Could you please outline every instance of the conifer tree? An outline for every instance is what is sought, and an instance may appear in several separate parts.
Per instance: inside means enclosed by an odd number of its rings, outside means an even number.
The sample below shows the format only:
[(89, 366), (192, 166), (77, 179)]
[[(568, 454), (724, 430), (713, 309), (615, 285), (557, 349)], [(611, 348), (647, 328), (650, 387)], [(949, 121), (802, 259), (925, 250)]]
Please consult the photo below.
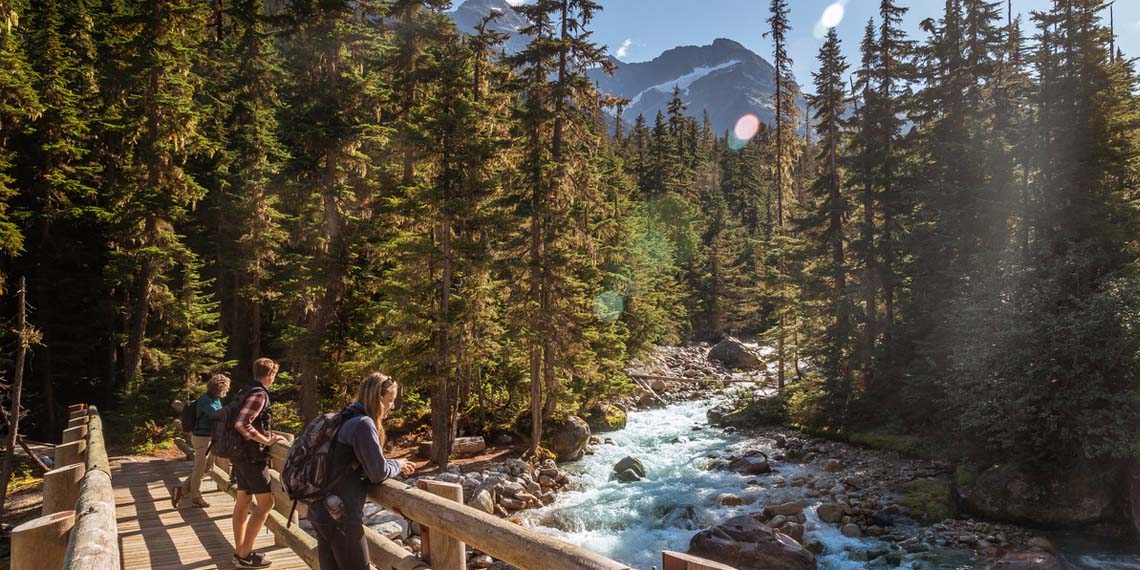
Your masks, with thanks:
[[(352, 5), (311, 0), (290, 3), (285, 14), (284, 66), (289, 81), (282, 100), (292, 109), (291, 120), (285, 123), (283, 140), (291, 157), (284, 171), (291, 180), (288, 197), (291, 207), (286, 213), (294, 220), (289, 229), (299, 251), (288, 259), (289, 301), (296, 325), (290, 336), (292, 357), (299, 372), (301, 418), (316, 416), (321, 378), (328, 389), (339, 379), (341, 360), (330, 356), (334, 349), (347, 357), (346, 338), (329, 336), (333, 326), (344, 332), (357, 330), (349, 315), (375, 315), (375, 308), (364, 300), (373, 298), (369, 290), (353, 286), (377, 283), (371, 274), (376, 257), (368, 248), (369, 243), (382, 243), (391, 227), (384, 217), (378, 185), (382, 164), (377, 164), (386, 146), (391, 131), (381, 122), (389, 88), (381, 59), (388, 43), (374, 22), (385, 14), (380, 2), (362, 1)], [(349, 312), (347, 304), (350, 292), (361, 305)]]
[[(9, 202), (17, 192), (10, 172), (15, 156), (15, 150), (12, 146), (13, 138), (43, 111), (35, 90), (34, 73), (26, 61), (18, 32), (24, 7), (21, 0), (2, 0), (0, 4), (0, 92), (0, 252), (10, 257), (22, 252), (24, 237), (19, 228), (10, 217)], [(0, 281), (0, 291), (4, 282)]]
[(265, 304), (281, 290), (271, 284), (273, 271), (286, 237), (279, 209), (280, 195), (277, 188), (286, 151), (278, 139), (280, 127), (277, 117), (281, 104), (278, 92), (285, 78), (260, 0), (240, 0), (231, 6), (228, 14), (234, 25), (233, 33), (227, 38), (234, 67), (226, 93), (230, 109), (226, 122), (226, 165), (224, 205), (232, 232), (234, 247), (226, 277), (232, 281), (230, 354), (238, 361), (234, 374), (238, 380), (253, 380), (249, 376), (253, 360), (261, 356)]
[(575, 138), (591, 136), (582, 126), (593, 121), (587, 113), (598, 106), (598, 97), (584, 70), (591, 66), (606, 63), (603, 51), (589, 40), (588, 24), (600, 6), (591, 0), (541, 0), (515, 8), (530, 22), (520, 32), (533, 38), (527, 48), (509, 59), (519, 74), (523, 102), (518, 119), (526, 133), (520, 170), (526, 187), (527, 219), (527, 328), (531, 392), (532, 450), (538, 447), (542, 432), (542, 421), (552, 416), (557, 407), (561, 387), (560, 378), (575, 359), (577, 349), (569, 344), (575, 327), (564, 319), (582, 318), (582, 313), (558, 310), (558, 302), (574, 302), (570, 280), (554, 270), (571, 260), (566, 241), (570, 231), (567, 209), (581, 189), (569, 174), (573, 169), (582, 168)]
[(133, 5), (123, 21), (134, 26), (128, 43), (122, 44), (121, 56), (132, 71), (118, 94), (124, 102), (122, 136), (128, 143), (129, 163), (118, 175), (122, 177), (116, 198), (119, 203), (115, 216), (117, 255), (127, 270), (123, 278), (126, 291), (126, 343), (123, 349), (123, 371), (127, 395), (138, 389), (153, 311), (166, 297), (167, 276), (184, 262), (177, 253), (185, 247), (177, 226), (185, 221), (188, 210), (204, 196), (204, 189), (185, 168), (195, 153), (204, 151), (208, 143), (202, 132), (203, 115), (196, 99), (203, 80), (195, 71), (206, 29), (206, 8), (199, 3), (186, 0), (157, 0)]
[(847, 278), (848, 269), (845, 246), (847, 239), (845, 226), (850, 210), (844, 189), (841, 165), (845, 134), (846, 92), (844, 75), (848, 67), (840, 51), (840, 44), (837, 31), (831, 28), (819, 53), (820, 71), (813, 73), (816, 94), (809, 99), (815, 112), (814, 117), (819, 149), (816, 161), (820, 169), (808, 191), (811, 208), (797, 225), (809, 236), (804, 239), (813, 241), (810, 248), (817, 259), (806, 271), (809, 281), (818, 280), (814, 294), (821, 297), (823, 312), (818, 318), (827, 321), (819, 338), (812, 339), (822, 372), (833, 383), (830, 396), (844, 400), (849, 389), (845, 385), (850, 369), (847, 360), (851, 333)]
[(854, 108), (849, 170), (852, 187), (858, 188), (860, 221), (858, 238), (854, 244), (853, 250), (859, 262), (861, 277), (859, 286), (863, 300), (861, 344), (858, 351), (864, 389), (872, 385), (875, 372), (875, 355), (877, 351), (879, 330), (878, 300), (880, 287), (879, 278), (878, 236), (880, 231), (877, 220), (877, 193), (875, 183), (875, 168), (881, 161), (878, 131), (874, 118), (880, 98), (874, 87), (872, 74), (878, 57), (875, 45), (875, 28), (873, 20), (868, 20), (861, 46), (861, 65), (856, 74), (857, 80), (853, 87)]
[(789, 291), (790, 281), (786, 278), (792, 270), (787, 255), (790, 244), (786, 230), (788, 203), (791, 192), (791, 168), (796, 162), (796, 138), (794, 132), (798, 112), (794, 100), (794, 89), (790, 84), (792, 62), (787, 52), (787, 35), (790, 30), (788, 15), (789, 11), (786, 0), (772, 0), (770, 4), (769, 33), (774, 43), (773, 62), (776, 77), (773, 104), (775, 111), (775, 122), (773, 129), (774, 154), (772, 167), (775, 181), (774, 231), (768, 254), (770, 261), (766, 270), (770, 284), (770, 293), (775, 309), (775, 329), (773, 333), (777, 347), (777, 388), (782, 391), (786, 381), (786, 365), (789, 360), (795, 361), (794, 350), (789, 345), (789, 330), (795, 317), (791, 313), (793, 302)]

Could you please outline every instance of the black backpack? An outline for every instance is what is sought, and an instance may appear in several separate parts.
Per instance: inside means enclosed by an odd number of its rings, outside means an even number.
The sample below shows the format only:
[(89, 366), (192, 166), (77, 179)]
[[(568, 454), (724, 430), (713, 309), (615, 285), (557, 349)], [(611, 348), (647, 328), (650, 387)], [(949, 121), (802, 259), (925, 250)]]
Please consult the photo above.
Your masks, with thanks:
[(248, 386), (237, 394), (234, 399), (212, 414), (211, 419), (211, 442), (209, 452), (218, 457), (232, 460), (250, 457), (250, 448), (257, 443), (248, 441), (234, 426), (238, 415), (247, 398), (253, 391), (258, 390), (269, 392), (260, 386)]
[(180, 417), (183, 432), (190, 433), (195, 429), (197, 420), (197, 410), (198, 398), (185, 404), (181, 412)]
[(318, 416), (308, 423), (302, 432), (292, 443), (280, 474), (283, 487), (293, 504), (289, 517), (291, 521), (298, 502), (309, 504), (326, 497), (348, 470), (343, 465), (337, 466), (332, 465), (332, 453), (340, 430), (347, 421), (361, 413), (349, 407), (337, 413), (329, 413)]

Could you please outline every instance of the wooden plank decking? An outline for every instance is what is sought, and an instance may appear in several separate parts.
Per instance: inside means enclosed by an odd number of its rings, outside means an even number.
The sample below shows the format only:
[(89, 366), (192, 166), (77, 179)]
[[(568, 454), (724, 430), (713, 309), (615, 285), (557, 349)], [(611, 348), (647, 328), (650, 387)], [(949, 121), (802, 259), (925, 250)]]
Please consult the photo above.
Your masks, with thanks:
[[(207, 477), (202, 484), (203, 497), (212, 506), (207, 509), (189, 507), (186, 499), (179, 510), (172, 509), (169, 499), (169, 487), (176, 484), (190, 473), (191, 462), (155, 459), (150, 461), (122, 462), (113, 467), (112, 477), (115, 493), (117, 523), (124, 570), (200, 570), (232, 568), (233, 543), (231, 521), (233, 500)], [(286, 547), (273, 547), (273, 536), (264, 530), (256, 542), (256, 549), (274, 561), (271, 570), (308, 570), (307, 566)]]

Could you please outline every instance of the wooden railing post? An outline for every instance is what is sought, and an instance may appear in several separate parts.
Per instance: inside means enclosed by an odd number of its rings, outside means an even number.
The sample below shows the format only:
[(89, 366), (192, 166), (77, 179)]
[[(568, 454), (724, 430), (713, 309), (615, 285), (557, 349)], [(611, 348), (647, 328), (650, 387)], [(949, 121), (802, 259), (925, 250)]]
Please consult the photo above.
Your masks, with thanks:
[(74, 511), (68, 510), (33, 519), (14, 528), (11, 532), (11, 556), (10, 561), (12, 570), (36, 570), (61, 568), (68, 546), (69, 533), (75, 524), (76, 519)]
[(88, 431), (88, 426), (86, 424), (66, 429), (62, 432), (62, 438), (61, 442), (64, 444), (86, 439)]
[(60, 444), (55, 447), (54, 458), (54, 468), (64, 467), (84, 461), (84, 453), (87, 448), (88, 441), (81, 439), (68, 443)]
[(42, 516), (50, 515), (58, 512), (71, 511), (75, 508), (78, 498), (82, 480), (86, 473), (86, 467), (84, 463), (78, 463), (57, 468), (45, 473), (43, 480)]
[[(432, 532), (430, 528), (421, 524), (422, 551), (425, 555), (425, 559), (434, 570), (466, 570), (466, 548), (463, 542), (438, 529)], [(458, 484), (432, 480), (420, 480), (416, 483), (419, 488), (432, 494), (457, 503), (463, 506), (463, 487)]]
[(664, 551), (662, 556), (663, 558), (663, 570), (735, 570), (733, 567), (680, 552)]

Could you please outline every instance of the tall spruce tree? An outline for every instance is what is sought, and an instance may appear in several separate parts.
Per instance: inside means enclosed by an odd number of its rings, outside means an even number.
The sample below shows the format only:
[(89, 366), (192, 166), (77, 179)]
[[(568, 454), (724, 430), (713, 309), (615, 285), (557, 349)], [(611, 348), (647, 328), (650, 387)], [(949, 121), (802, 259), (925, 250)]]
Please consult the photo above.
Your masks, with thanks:
[(807, 319), (823, 321), (809, 329), (811, 350), (827, 383), (827, 397), (834, 403), (828, 410), (841, 421), (849, 396), (851, 314), (847, 276), (849, 270), (846, 253), (847, 232), (845, 225), (851, 211), (844, 188), (844, 180), (841, 163), (844, 151), (846, 100), (846, 84), (844, 75), (848, 67), (842, 55), (837, 31), (831, 28), (819, 53), (819, 71), (813, 73), (816, 94), (809, 98), (813, 110), (819, 150), (816, 159), (819, 169), (808, 191), (809, 208), (797, 224), (805, 234), (810, 256), (814, 259), (805, 270), (809, 301), (804, 307), (819, 307), (822, 313), (808, 315)]
[(589, 22), (601, 7), (591, 0), (541, 0), (517, 8), (529, 22), (520, 32), (533, 38), (527, 48), (509, 59), (518, 72), (523, 100), (518, 117), (525, 139), (520, 171), (526, 190), (527, 243), (526, 266), (523, 272), (527, 275), (526, 314), (529, 358), (532, 449), (536, 449), (542, 436), (542, 421), (551, 417), (557, 408), (561, 386), (560, 376), (567, 375), (579, 349), (574, 343), (575, 320), (590, 316), (558, 305), (582, 301), (574, 298), (574, 283), (558, 268), (565, 268), (574, 256), (568, 241), (573, 225), (566, 215), (583, 189), (569, 173), (582, 168), (580, 145), (595, 134), (582, 127), (594, 120), (587, 113), (599, 105), (599, 98), (584, 70), (600, 64), (608, 68), (603, 51), (590, 41)]
[(184, 256), (185, 247), (178, 226), (184, 222), (190, 208), (204, 197), (205, 190), (185, 168), (195, 154), (206, 150), (209, 143), (202, 133), (203, 114), (196, 98), (203, 82), (196, 70), (206, 32), (206, 8), (199, 3), (182, 0), (156, 0), (132, 5), (121, 22), (128, 26), (130, 41), (120, 45), (119, 57), (131, 71), (116, 95), (123, 101), (121, 135), (128, 144), (120, 149), (128, 155), (125, 168), (116, 173), (115, 250), (121, 272), (111, 277), (123, 283), (125, 311), (127, 315), (122, 369), (128, 396), (139, 390), (150, 328), (160, 328), (150, 318), (171, 299), (168, 290), (172, 273), (192, 260), (192, 255)]
[[(331, 392), (348, 389), (337, 385), (344, 372), (340, 367), (351, 355), (347, 333), (360, 330), (350, 317), (374, 315), (372, 290), (354, 285), (375, 286), (376, 255), (369, 245), (383, 242), (389, 227), (379, 186), (390, 129), (381, 121), (389, 94), (388, 76), (382, 60), (389, 43), (375, 22), (385, 14), (381, 2), (361, 1), (352, 4), (311, 0), (290, 3), (285, 14), (284, 60), (288, 81), (282, 100), (292, 109), (291, 120), (284, 124), (283, 142), (291, 155), (284, 172), (290, 179), (287, 214), (292, 218), (289, 228), (297, 250), (285, 260), (290, 271), (281, 277), (290, 285), (287, 292), (294, 326), (290, 333), (291, 357), (299, 373), (301, 418), (315, 417), (322, 386)], [(353, 346), (366, 339), (352, 340)]]
[[(21, 0), (3, 0), (0, 4), (0, 58), (0, 252), (7, 256), (12, 256), (22, 252), (24, 237), (18, 226), (11, 218), (9, 202), (17, 192), (11, 172), (15, 158), (14, 137), (43, 111), (37, 96), (33, 71), (26, 61), (19, 32), (20, 19), (25, 8)], [(0, 291), (4, 284), (0, 280)]]

